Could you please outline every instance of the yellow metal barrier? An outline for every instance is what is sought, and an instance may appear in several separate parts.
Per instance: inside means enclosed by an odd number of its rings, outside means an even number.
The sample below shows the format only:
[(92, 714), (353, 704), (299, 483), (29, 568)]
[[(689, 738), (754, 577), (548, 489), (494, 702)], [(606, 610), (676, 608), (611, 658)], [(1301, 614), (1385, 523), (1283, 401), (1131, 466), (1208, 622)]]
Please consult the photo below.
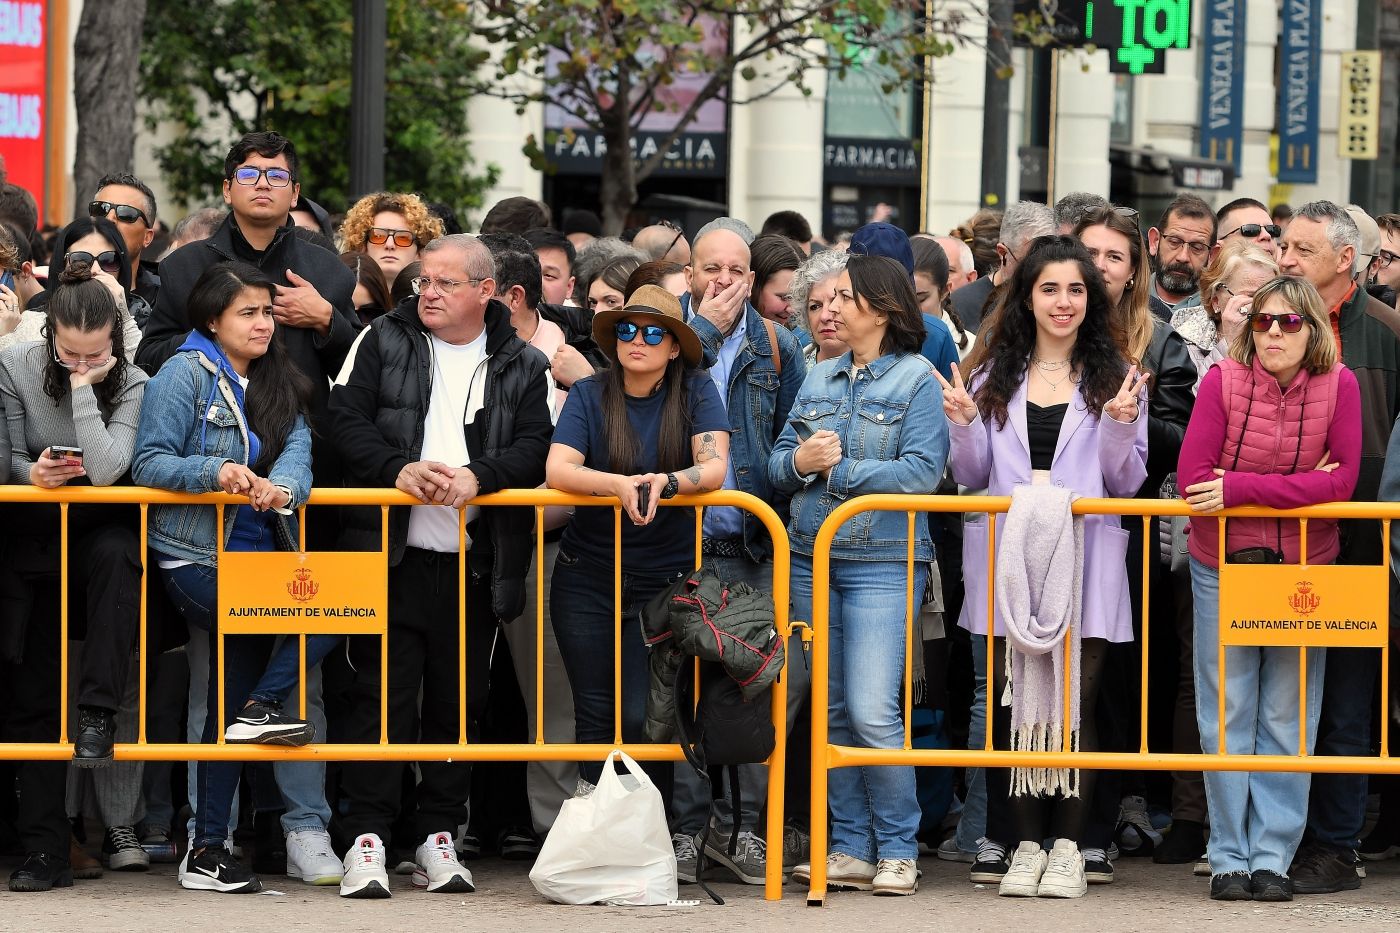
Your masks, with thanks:
[[(812, 686), (811, 875), (807, 903), (818, 907), (825, 901), (828, 839), (827, 806), (828, 771), (835, 768), (865, 766), (935, 766), (1073, 768), (1143, 770), (1194, 770), (1353, 773), (1400, 773), (1400, 759), (1390, 758), (1388, 747), (1388, 641), (1381, 636), (1381, 747), (1379, 756), (1318, 756), (1306, 754), (1306, 715), (1300, 715), (1299, 756), (1228, 754), (1225, 749), (1224, 644), (1220, 646), (1219, 751), (1215, 754), (1155, 753), (1148, 749), (1149, 598), (1151, 569), (1156, 561), (1157, 538), (1151, 522), (1155, 517), (1197, 514), (1182, 500), (1076, 499), (1071, 508), (1075, 515), (1140, 516), (1143, 524), (1140, 741), (1138, 752), (1071, 752), (1069, 729), (1064, 730), (1064, 748), (1052, 753), (993, 749), (994, 638), (986, 638), (988, 682), (985, 736), (983, 749), (913, 749), (911, 727), (911, 670), (916, 606), (912, 589), (914, 525), (917, 513), (987, 513), (988, 633), (994, 632), (996, 528), (991, 516), (1009, 511), (1011, 497), (969, 496), (870, 495), (845, 501), (828, 516), (815, 537), (812, 573)], [(909, 514), (906, 609), (906, 646), (903, 748), (883, 749), (831, 745), (829, 738), (829, 601), (821, 597), (830, 587), (831, 545), (839, 528), (855, 516), (869, 511), (903, 511)], [(1229, 518), (1266, 518), (1300, 521), (1300, 550), (1306, 563), (1308, 519), (1361, 519), (1382, 521), (1386, 574), (1389, 570), (1390, 521), (1400, 518), (1400, 503), (1345, 502), (1288, 510), (1242, 507), (1210, 514), (1220, 518), (1220, 566), (1224, 568), (1225, 524)], [(1306, 705), (1306, 655), (1300, 668), (1300, 714)], [(1065, 722), (1069, 722), (1070, 666), (1065, 665)], [(1226, 600), (1226, 574), (1221, 575), (1221, 601)]]
[[(310, 760), (577, 761), (599, 760), (617, 746), (638, 760), (679, 761), (684, 757), (679, 745), (629, 744), (622, 741), (621, 666), (622, 625), (621, 542), (622, 506), (618, 500), (539, 489), (516, 489), (476, 498), (472, 505), (532, 507), (535, 512), (536, 542), (536, 740), (529, 744), (470, 743), (466, 734), (466, 547), (459, 550), (459, 740), (457, 744), (389, 744), (387, 738), (387, 695), (381, 692), (381, 738), (378, 744), (314, 744), (296, 748), (254, 745), (225, 745), (221, 730), (216, 744), (163, 744), (146, 742), (147, 684), (147, 605), (144, 585), (140, 604), (138, 679), (138, 741), (115, 744), (114, 755), (119, 760), (176, 761), (213, 760), (254, 761)], [(544, 571), (544, 509), (550, 507), (612, 507), (614, 514), (615, 655), (614, 660), (614, 742), (608, 745), (544, 743)], [(208, 505), (217, 507), (220, 527), (225, 506), (246, 504), (246, 498), (218, 493), (194, 495), (140, 487), (66, 487), (50, 491), (31, 486), (0, 486), (0, 502), (58, 506), (60, 514), (60, 730), (56, 743), (0, 743), (0, 760), (67, 760), (74, 754), (68, 735), (68, 513), (71, 505), (138, 504), (143, 573), (150, 569), (147, 544), (148, 510), (151, 505)], [(763, 524), (772, 542), (775, 626), (786, 642), (791, 631), (788, 617), (790, 553), (784, 524), (765, 502), (741, 491), (723, 490), (697, 496), (677, 496), (658, 505), (695, 509), (696, 565), (700, 564), (703, 507), (728, 506), (745, 509)], [(770, 758), (766, 833), (768, 852), (781, 853), (783, 842), (783, 799), (786, 746), (787, 670), (773, 686), (771, 706), (777, 744)], [(307, 506), (368, 506), (382, 509), (382, 552), (387, 575), (388, 507), (422, 504), (411, 496), (392, 489), (319, 489), (312, 492)], [(301, 643), (300, 711), (305, 716), (305, 640), (308, 633), (371, 633), (387, 640), (387, 619), (374, 626), (309, 623), (238, 624), (228, 634), (244, 632), (297, 635)], [(772, 901), (781, 898), (781, 857), (768, 859), (764, 897)], [(219, 627), (219, 723), (223, 721), (222, 639), (226, 631)], [(381, 652), (381, 684), (387, 682), (387, 650)], [(300, 509), (301, 543), (305, 548), (306, 507)], [(465, 525), (459, 520), (459, 541), (465, 544)]]

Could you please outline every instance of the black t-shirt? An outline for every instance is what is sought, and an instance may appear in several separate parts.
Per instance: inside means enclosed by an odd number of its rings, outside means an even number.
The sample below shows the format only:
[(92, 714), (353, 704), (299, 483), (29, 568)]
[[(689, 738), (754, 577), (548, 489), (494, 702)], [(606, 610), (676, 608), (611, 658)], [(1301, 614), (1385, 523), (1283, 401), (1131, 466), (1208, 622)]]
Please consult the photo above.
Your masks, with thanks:
[[(622, 523), (623, 564), (631, 571), (664, 573), (694, 568), (694, 512), (688, 509), (659, 507), (655, 518), (648, 526), (634, 526), (624, 513)], [(602, 404), (602, 385), (597, 377), (588, 377), (574, 384), (562, 409), (552, 441), (583, 453), (585, 466), (603, 472), (615, 472), (609, 462)], [(605, 507), (583, 507), (576, 510), (561, 539), (561, 550), (591, 563), (611, 566), (614, 546), (613, 510)], [(658, 443), (661, 415), (667, 392), (663, 389), (646, 398), (626, 397), (628, 416), (639, 443), (638, 473), (658, 472)], [(691, 435), (729, 430), (728, 418), (713, 381), (702, 371), (689, 376)]]
[(1026, 406), (1028, 443), (1032, 470), (1051, 470), (1061, 426), (1069, 403), (1061, 403), (1043, 407), (1027, 401)]

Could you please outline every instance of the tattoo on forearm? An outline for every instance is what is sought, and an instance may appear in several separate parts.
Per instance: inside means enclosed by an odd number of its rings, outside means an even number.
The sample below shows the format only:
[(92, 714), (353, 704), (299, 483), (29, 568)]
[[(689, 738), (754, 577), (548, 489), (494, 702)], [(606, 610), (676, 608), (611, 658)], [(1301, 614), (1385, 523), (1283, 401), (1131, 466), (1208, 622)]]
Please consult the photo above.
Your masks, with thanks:
[(683, 471), (682, 475), (697, 487), (701, 484), (702, 472), (701, 468), (697, 465), (689, 468)]

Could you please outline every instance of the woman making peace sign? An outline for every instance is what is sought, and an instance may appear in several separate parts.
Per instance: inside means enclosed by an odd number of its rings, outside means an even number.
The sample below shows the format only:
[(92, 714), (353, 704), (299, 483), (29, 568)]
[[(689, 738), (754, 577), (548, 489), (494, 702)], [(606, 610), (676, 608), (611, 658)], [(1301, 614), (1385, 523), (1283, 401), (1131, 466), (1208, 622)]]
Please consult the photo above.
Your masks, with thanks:
[[(1139, 405), (1149, 374), (1140, 374), (1126, 357), (1100, 276), (1083, 245), (1068, 236), (1037, 238), (1023, 259), (967, 365), (971, 375), (966, 385), (955, 366), (952, 385), (940, 378), (950, 433), (950, 464), (957, 483), (1003, 497), (1021, 485), (1053, 484), (1085, 497), (1134, 496), (1146, 476), (1146, 422)], [(1021, 841), (999, 887), (1001, 895), (1016, 896), (1079, 897), (1085, 892), (1084, 859), (1077, 846), (1093, 796), (1093, 771), (1082, 771), (1076, 790), (1058, 797), (1052, 788), (1031, 788), (1009, 797), (1009, 771), (989, 768), (987, 837), (995, 842)], [(1087, 516), (1084, 520), (1079, 672), (1080, 696), (1079, 748), (1092, 751), (1096, 743), (1093, 709), (1107, 643), (1132, 640), (1125, 562), (1128, 534), (1113, 516)], [(987, 635), (988, 581), (986, 522), (965, 525), (963, 561), (966, 595), (959, 624), (976, 635)], [(998, 614), (993, 697), (1002, 698), (1006, 689), (1005, 632)], [(997, 748), (1010, 748), (1010, 711), (996, 703)], [(1051, 853), (1041, 851), (1042, 839), (1057, 839)], [(1010, 556), (1003, 545), (998, 561)]]

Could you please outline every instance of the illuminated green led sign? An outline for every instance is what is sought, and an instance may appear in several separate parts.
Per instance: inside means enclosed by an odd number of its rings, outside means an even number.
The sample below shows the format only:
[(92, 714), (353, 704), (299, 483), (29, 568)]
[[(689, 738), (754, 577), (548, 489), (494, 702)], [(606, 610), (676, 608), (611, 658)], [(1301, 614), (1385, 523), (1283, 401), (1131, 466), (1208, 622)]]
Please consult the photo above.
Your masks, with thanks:
[(1080, 47), (1091, 45), (1108, 50), (1111, 71), (1130, 74), (1163, 73), (1165, 69), (1165, 50), (1172, 48), (1190, 48), (1191, 0), (1016, 0), (1015, 11), (1024, 16), (1034, 16), (1052, 36), (1051, 47)]

